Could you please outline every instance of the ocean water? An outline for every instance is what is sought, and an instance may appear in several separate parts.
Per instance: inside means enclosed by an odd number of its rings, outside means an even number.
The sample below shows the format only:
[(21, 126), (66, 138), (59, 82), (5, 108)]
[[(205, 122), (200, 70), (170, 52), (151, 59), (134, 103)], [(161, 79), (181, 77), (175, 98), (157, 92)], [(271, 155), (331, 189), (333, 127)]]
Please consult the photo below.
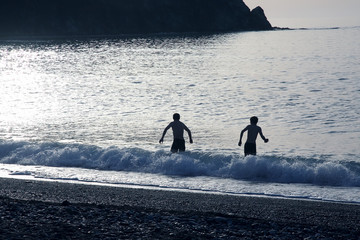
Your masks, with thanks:
[[(187, 191), (309, 199), (360, 203), (360, 60), (360, 27), (344, 28), (299, 29), (283, 31), (248, 32), (202, 35), (167, 35), (114, 38), (57, 40), (1, 40), (0, 45), (0, 176), (3, 177), (74, 182), (80, 183)], [(174, 112), (180, 113), (181, 119), (192, 131), (194, 143), (190, 145), (185, 133), (187, 152), (180, 154), (170, 154), (173, 133), (169, 130), (162, 145), (158, 143), (163, 130), (171, 120)], [(266, 144), (259, 138), (257, 142), (258, 156), (243, 157), (243, 148), (237, 146), (240, 132), (249, 122), (249, 117), (257, 115), (264, 134), (270, 141)]]

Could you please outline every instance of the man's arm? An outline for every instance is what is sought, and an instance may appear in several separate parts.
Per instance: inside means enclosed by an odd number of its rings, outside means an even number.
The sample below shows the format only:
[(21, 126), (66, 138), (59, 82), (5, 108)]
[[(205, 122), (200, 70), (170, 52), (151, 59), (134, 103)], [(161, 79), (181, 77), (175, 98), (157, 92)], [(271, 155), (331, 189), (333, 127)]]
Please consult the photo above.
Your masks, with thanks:
[(171, 127), (172, 123), (171, 123), (164, 129), (161, 139), (160, 138), (159, 143), (163, 143), (164, 136), (166, 135), (167, 130)]
[(190, 129), (189, 130), (185, 124), (184, 123), (184, 128), (187, 132), (189, 137), (189, 140), (191, 144), (193, 143), (192, 136)]
[(266, 138), (265, 137), (262, 132), (262, 130), (259, 126), (259, 133), (261, 137), (264, 141), (266, 143), (270, 140)]
[(242, 139), (244, 132), (248, 130), (248, 126), (246, 127), (241, 131), (240, 135), (240, 139), (238, 145), (239, 146), (243, 145), (242, 144)]

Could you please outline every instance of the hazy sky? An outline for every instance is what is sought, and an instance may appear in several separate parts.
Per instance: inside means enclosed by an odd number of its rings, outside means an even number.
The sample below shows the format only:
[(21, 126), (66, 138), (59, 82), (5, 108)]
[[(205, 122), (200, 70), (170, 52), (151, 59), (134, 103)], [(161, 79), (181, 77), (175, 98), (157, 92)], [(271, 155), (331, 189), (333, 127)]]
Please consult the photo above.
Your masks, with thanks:
[(356, 26), (360, 26), (360, 0), (243, 0), (251, 10), (252, 9), (257, 6), (261, 6), (263, 8), (268, 19), (273, 26), (286, 27), (321, 27)]

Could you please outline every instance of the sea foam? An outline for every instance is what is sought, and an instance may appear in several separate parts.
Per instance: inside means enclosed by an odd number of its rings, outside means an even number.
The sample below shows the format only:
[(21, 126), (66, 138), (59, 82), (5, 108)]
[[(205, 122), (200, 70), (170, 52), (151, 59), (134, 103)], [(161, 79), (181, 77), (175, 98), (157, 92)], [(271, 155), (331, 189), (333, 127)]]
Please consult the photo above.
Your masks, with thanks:
[(205, 176), (274, 183), (305, 183), (324, 186), (360, 186), (360, 163), (356, 162), (332, 161), (325, 159), (284, 157), (278, 156), (251, 156), (243, 157), (238, 154), (228, 154), (201, 152), (186, 152), (179, 154), (173, 154), (163, 151), (150, 151), (139, 148), (126, 148), (114, 147), (103, 148), (92, 145), (43, 142), (44, 143), (18, 142), (12, 142), (0, 141), (0, 163), (8, 164), (33, 165), (60, 167), (69, 167), (115, 171), (124, 171), (150, 173), (188, 177), (189, 176)]

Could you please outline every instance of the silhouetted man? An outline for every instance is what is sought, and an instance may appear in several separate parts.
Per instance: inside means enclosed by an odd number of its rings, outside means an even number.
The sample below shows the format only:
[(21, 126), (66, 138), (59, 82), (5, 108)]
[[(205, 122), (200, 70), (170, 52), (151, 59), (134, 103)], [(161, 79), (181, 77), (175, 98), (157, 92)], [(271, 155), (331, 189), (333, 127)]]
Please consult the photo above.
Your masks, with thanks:
[(184, 130), (188, 132), (190, 143), (193, 143), (191, 132), (185, 124), (180, 121), (180, 115), (176, 112), (173, 116), (174, 121), (169, 124), (164, 130), (161, 138), (159, 142), (160, 143), (162, 143), (168, 129), (172, 127), (173, 135), (173, 139), (174, 137), (173, 143), (171, 147), (171, 153), (175, 153), (179, 151), (181, 152), (185, 151), (185, 145), (184, 134)]
[(238, 145), (241, 146), (242, 142), (242, 137), (245, 131), (248, 131), (248, 137), (244, 147), (244, 152), (245, 156), (250, 155), (256, 155), (256, 139), (258, 134), (260, 134), (261, 138), (263, 139), (266, 144), (269, 140), (265, 138), (262, 132), (262, 130), (258, 125), (257, 127), (258, 118), (255, 116), (250, 118), (250, 122), (251, 124), (246, 127), (241, 131), (240, 138)]

